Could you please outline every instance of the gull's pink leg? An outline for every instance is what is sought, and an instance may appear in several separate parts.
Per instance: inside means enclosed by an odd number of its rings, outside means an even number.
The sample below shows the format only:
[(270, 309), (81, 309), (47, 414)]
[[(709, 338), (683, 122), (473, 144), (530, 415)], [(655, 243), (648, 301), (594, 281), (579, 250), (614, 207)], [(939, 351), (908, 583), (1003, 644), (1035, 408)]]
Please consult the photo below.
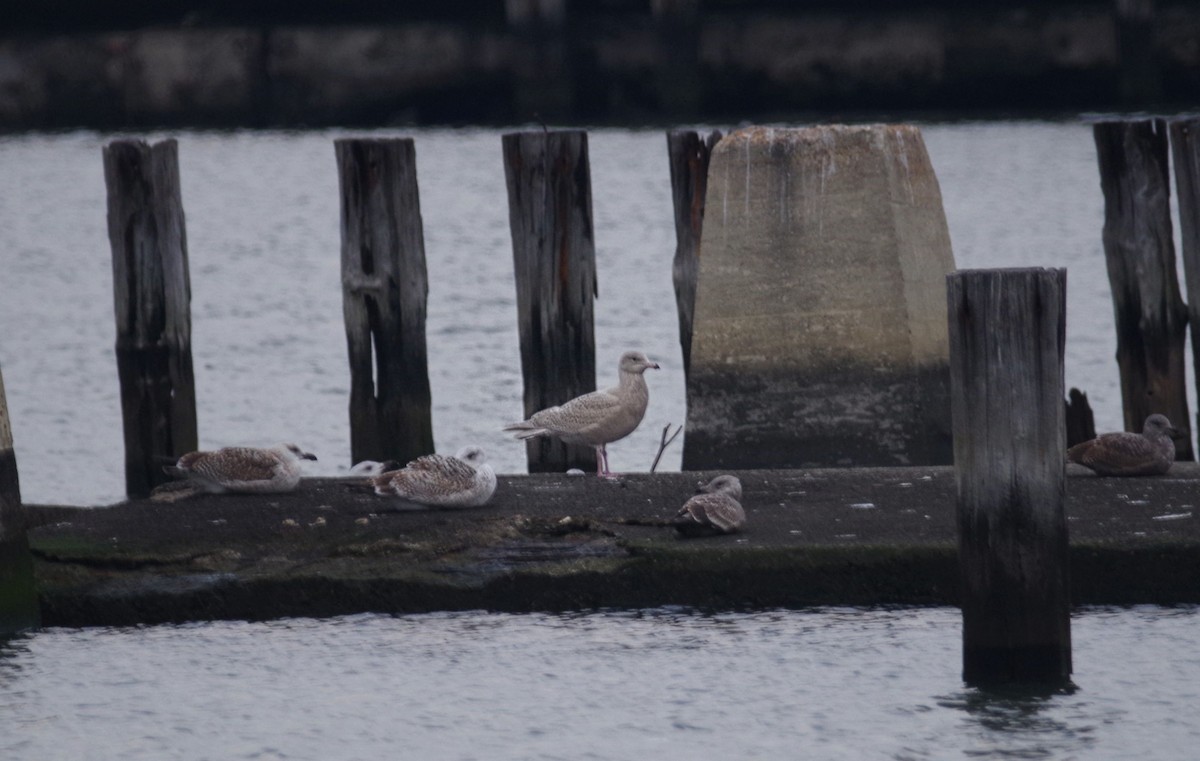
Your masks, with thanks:
[(608, 467), (606, 445), (602, 445), (598, 448), (599, 456), (603, 463), (603, 468), (602, 477), (609, 478), (616, 478), (620, 476), (611, 472)]

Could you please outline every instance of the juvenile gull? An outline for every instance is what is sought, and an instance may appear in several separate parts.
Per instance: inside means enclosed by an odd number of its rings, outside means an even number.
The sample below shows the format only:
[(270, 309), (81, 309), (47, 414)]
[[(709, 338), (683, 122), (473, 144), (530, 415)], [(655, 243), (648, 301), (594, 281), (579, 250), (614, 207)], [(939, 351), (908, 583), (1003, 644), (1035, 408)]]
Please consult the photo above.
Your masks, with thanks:
[(365, 460), (357, 463), (350, 467), (348, 474), (352, 475), (375, 476), (391, 470), (400, 469), (400, 462), (393, 460), (377, 461), (369, 460)]
[(453, 456), (434, 454), (421, 457), (409, 463), (402, 469), (385, 472), (370, 479), (376, 493), (382, 495), (395, 495), (419, 504), (444, 507), (472, 507), (486, 504), (496, 489), (496, 475), (491, 465), (486, 463), (484, 451), (478, 446), (464, 446)]
[(745, 525), (745, 512), (740, 503), (742, 492), (740, 480), (733, 475), (720, 475), (699, 488), (700, 493), (690, 498), (678, 512), (671, 523), (681, 535), (689, 537), (736, 533)]
[(1083, 465), (1103, 476), (1132, 476), (1155, 475), (1165, 473), (1174, 461), (1176, 452), (1172, 437), (1178, 433), (1165, 415), (1155, 413), (1147, 417), (1141, 434), (1126, 432), (1107, 433), (1071, 447), (1067, 452), (1067, 461)]
[(659, 365), (651, 361), (642, 352), (628, 351), (621, 356), (618, 366), (618, 385), (579, 396), (561, 405), (538, 411), (527, 420), (505, 426), (504, 431), (515, 433), (517, 439), (523, 440), (541, 436), (553, 436), (568, 444), (593, 446), (597, 454), (597, 476), (612, 476), (608, 468), (606, 445), (623, 438), (633, 432), (643, 419), (648, 403), (648, 389), (643, 374), (646, 369), (659, 369)]
[(198, 451), (185, 454), (175, 464), (164, 469), (168, 474), (189, 480), (203, 491), (211, 493), (231, 492), (252, 493), (270, 493), (292, 491), (301, 479), (301, 460), (317, 460), (316, 456), (303, 451), (293, 444), (282, 444), (271, 448), (227, 447), (212, 451)]

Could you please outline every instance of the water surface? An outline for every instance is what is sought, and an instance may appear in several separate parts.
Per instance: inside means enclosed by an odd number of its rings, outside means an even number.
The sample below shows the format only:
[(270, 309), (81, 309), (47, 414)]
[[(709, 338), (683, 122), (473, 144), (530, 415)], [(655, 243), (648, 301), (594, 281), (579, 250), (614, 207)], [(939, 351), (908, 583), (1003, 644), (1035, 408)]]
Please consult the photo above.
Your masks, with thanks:
[(960, 680), (960, 613), (955, 609), (773, 611), (704, 615), (682, 610), (516, 615), (477, 612), (244, 623), (229, 622), (119, 629), (48, 629), (0, 647), (0, 757), (7, 761), (213, 759), (598, 759), (1088, 759), (1192, 759), (1200, 736), (1200, 608), (1085, 609), (1074, 616), (1074, 692), (996, 695), (965, 687)]

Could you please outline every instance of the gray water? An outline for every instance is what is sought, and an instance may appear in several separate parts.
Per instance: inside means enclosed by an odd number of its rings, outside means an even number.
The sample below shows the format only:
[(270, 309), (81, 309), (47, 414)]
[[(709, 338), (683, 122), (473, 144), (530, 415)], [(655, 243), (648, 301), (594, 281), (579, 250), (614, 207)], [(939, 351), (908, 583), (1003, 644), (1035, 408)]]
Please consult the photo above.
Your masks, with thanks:
[[(201, 448), (295, 441), (322, 458), (308, 473), (333, 476), (349, 467), (348, 368), (342, 319), (337, 181), (332, 141), (346, 132), (184, 132), (133, 137), (178, 137), (193, 291), (193, 344)], [(0, 137), (0, 355), (25, 501), (33, 503), (108, 504), (123, 498), (123, 460), (101, 149), (114, 135), (80, 133)], [(1111, 301), (1101, 245), (1103, 206), (1090, 125), (1078, 121), (928, 124), (921, 127), (940, 183), (958, 267), (1051, 266), (1068, 268), (1067, 383), (1087, 391), (1101, 431), (1122, 428)], [(401, 133), (415, 138), (430, 285), (428, 331), (435, 442), (440, 452), (471, 443), (482, 445), (499, 472), (524, 472), (524, 447), (500, 434), (500, 426), (523, 415), (512, 257), (499, 130), (416, 129)], [(616, 357), (627, 348), (642, 348), (665, 368), (650, 376), (651, 400), (646, 420), (635, 434), (610, 448), (615, 470), (648, 470), (664, 425), (685, 422), (684, 386), (670, 267), (675, 243), (664, 132), (603, 129), (589, 131), (599, 295), (596, 306), (597, 384), (614, 381)], [(663, 469), (678, 469), (681, 453), (678, 443), (664, 455)]]
[(0, 757), (8, 761), (299, 759), (334, 761), (345, 759), (784, 759), (1060, 759), (1164, 761), (1194, 759), (1200, 743), (1200, 637), (1200, 608), (1085, 609), (1073, 617), (1075, 691), (1058, 693), (998, 695), (964, 687), (960, 680), (959, 615), (955, 609), (775, 611), (710, 615), (674, 610), (566, 615), (465, 613), (244, 623), (226, 622), (130, 629), (49, 629), (0, 647)]

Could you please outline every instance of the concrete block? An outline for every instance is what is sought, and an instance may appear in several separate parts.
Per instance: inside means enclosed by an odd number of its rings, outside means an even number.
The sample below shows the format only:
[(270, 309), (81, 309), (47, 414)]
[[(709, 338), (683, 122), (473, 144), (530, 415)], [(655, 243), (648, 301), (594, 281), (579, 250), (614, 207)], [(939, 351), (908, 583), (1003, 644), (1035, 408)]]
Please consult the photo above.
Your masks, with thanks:
[(938, 184), (918, 128), (901, 124), (787, 129), (753, 127), (734, 132), (715, 146), (710, 165), (696, 304), (683, 465), (685, 469), (944, 464), (952, 462), (950, 427), (945, 275), (955, 268)]

